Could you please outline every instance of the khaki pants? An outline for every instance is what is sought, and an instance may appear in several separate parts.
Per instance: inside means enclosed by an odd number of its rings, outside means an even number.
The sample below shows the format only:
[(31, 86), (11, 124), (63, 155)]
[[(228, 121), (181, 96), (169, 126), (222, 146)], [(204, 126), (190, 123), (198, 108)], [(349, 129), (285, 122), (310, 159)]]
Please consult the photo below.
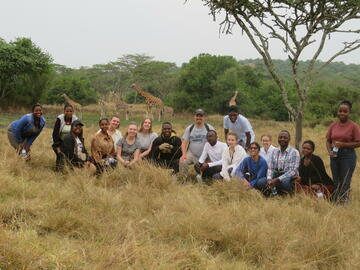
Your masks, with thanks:
[(186, 154), (187, 158), (184, 162), (179, 162), (179, 166), (180, 174), (184, 175), (188, 175), (189, 167), (190, 165), (195, 164), (198, 162), (198, 158), (192, 154), (192, 153), (188, 151)]

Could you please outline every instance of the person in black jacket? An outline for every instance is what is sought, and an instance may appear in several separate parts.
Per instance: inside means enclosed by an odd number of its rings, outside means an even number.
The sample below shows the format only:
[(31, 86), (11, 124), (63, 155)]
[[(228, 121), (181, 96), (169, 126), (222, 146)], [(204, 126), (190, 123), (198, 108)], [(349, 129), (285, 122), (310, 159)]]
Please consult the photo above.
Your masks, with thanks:
[(318, 193), (322, 193), (326, 198), (330, 196), (334, 189), (334, 184), (332, 180), (327, 173), (322, 159), (318, 156), (313, 154), (315, 149), (315, 145), (313, 141), (309, 140), (304, 142), (302, 146), (302, 150), (303, 156), (300, 161), (299, 171), (299, 175), (295, 181), (295, 187), (297, 192), (303, 192), (315, 195)]
[(74, 120), (71, 125), (71, 130), (69, 134), (65, 135), (61, 143), (60, 148), (60, 160), (59, 165), (60, 163), (59, 169), (64, 170), (65, 163), (70, 166), (70, 168), (76, 167), (81, 168), (85, 167), (90, 169), (92, 172), (96, 171), (95, 166), (90, 162), (90, 158), (84, 144), (83, 131), (82, 129), (83, 125), (79, 120)]
[(182, 155), (181, 146), (182, 141), (181, 140), (172, 129), (172, 124), (168, 122), (164, 122), (162, 125), (162, 134), (153, 141), (151, 150), (149, 155), (152, 160), (156, 163), (167, 168), (173, 169), (175, 173), (179, 173), (179, 160)]
[(55, 170), (58, 171), (59, 169), (60, 164), (61, 156), (60, 146), (65, 136), (70, 133), (71, 129), (71, 126), (72, 122), (78, 119), (73, 113), (74, 112), (73, 107), (73, 106), (68, 104), (64, 106), (64, 113), (59, 115), (56, 120), (54, 126), (53, 130), (52, 137), (53, 142), (52, 147), (56, 155), (56, 165)]

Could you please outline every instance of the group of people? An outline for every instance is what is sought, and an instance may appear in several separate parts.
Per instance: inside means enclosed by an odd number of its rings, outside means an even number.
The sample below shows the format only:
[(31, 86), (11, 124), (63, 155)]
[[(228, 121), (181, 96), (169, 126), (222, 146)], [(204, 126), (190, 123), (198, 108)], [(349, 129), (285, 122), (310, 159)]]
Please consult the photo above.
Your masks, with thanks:
[[(160, 135), (153, 132), (151, 119), (144, 119), (139, 128), (135, 122), (130, 122), (124, 137), (119, 130), (120, 120), (118, 116), (113, 116), (110, 120), (102, 118), (99, 122), (99, 129), (92, 139), (90, 153), (86, 150), (83, 134), (83, 123), (75, 116), (72, 105), (65, 105), (63, 114), (57, 117), (53, 131), (53, 149), (56, 155), (56, 170), (63, 171), (65, 167), (87, 168), (99, 175), (105, 170), (120, 166), (131, 168), (137, 165), (139, 160), (146, 159), (159, 166), (170, 169), (179, 176), (186, 177), (189, 173), (189, 169), (192, 165), (197, 174), (196, 178), (207, 183), (219, 180), (230, 181), (234, 179), (251, 189), (257, 189), (266, 196), (270, 196), (303, 192), (319, 197), (330, 198), (337, 202), (348, 202), (352, 176), (356, 163), (355, 148), (360, 146), (360, 127), (349, 119), (352, 105), (347, 101), (342, 101), (338, 109), (338, 120), (330, 125), (326, 137), (326, 144), (329, 155), (333, 180), (327, 173), (322, 159), (314, 153), (316, 144), (309, 139), (302, 144), (302, 159), (298, 150), (289, 145), (291, 137), (287, 130), (280, 131), (277, 138), (279, 147), (274, 147), (271, 143), (271, 136), (266, 134), (261, 136), (261, 145), (255, 141), (255, 134), (248, 119), (240, 114), (236, 106), (231, 106), (223, 122), (226, 143), (218, 140), (218, 135), (213, 126), (205, 122), (205, 112), (201, 109), (195, 110), (194, 123), (186, 128), (182, 137), (178, 137), (170, 122), (163, 122)], [(34, 105), (31, 113), (11, 123), (8, 128), (9, 143), (27, 160), (30, 156), (30, 147), (45, 125), (41, 105)]]

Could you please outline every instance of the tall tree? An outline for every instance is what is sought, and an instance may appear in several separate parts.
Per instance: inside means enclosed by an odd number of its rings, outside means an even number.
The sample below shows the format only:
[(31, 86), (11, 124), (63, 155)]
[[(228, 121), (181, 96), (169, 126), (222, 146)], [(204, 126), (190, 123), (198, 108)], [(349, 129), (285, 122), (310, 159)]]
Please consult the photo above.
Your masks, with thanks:
[(162, 99), (166, 98), (171, 92), (175, 90), (176, 83), (178, 78), (179, 69), (175, 63), (164, 62), (160, 61), (151, 61), (142, 64), (133, 69), (132, 75), (132, 79), (137, 83), (141, 85), (146, 90), (158, 97)]
[(86, 105), (97, 102), (98, 96), (92, 87), (91, 89), (90, 83), (88, 79), (77, 75), (71, 74), (60, 76), (54, 79), (50, 88), (47, 93), (46, 102), (49, 104), (53, 104), (55, 103), (59, 104), (64, 103), (64, 99), (61, 94), (67, 94), (70, 98), (83, 105)]
[[(19, 38), (14, 41), (8, 43), (0, 38), (0, 102), (10, 104), (14, 102), (18, 105), (30, 105), (30, 103), (40, 100), (46, 86), (46, 82), (49, 78), (52, 68), (51, 64), (52, 60), (51, 56), (46, 53), (42, 52), (40, 48), (35, 45), (29, 38)], [(23, 87), (25, 82), (30, 85)], [(28, 99), (22, 97), (30, 96), (32, 97)], [(19, 104), (19, 101), (25, 103)]]
[(192, 110), (201, 107), (210, 112), (214, 112), (215, 110), (213, 103), (214, 102), (213, 98), (215, 93), (215, 89), (214, 84), (218, 77), (224, 73), (229, 68), (235, 67), (238, 65), (237, 60), (230, 56), (219, 56), (207, 54), (200, 54), (200, 55), (191, 59), (188, 63), (183, 65), (178, 83), (179, 91), (175, 96), (176, 102), (174, 105), (177, 110)]
[[(269, 72), (280, 90), (283, 101), (288, 111), (292, 114), (296, 121), (296, 147), (299, 148), (302, 137), (302, 126), (307, 95), (315, 77), (321, 70), (339, 56), (352, 52), (360, 47), (360, 41), (359, 36), (360, 30), (348, 23), (360, 19), (360, 0), (251, 0), (247, 1), (239, 0), (201, 0), (209, 7), (214, 18), (225, 15), (220, 25), (223, 31), (230, 34), (234, 25), (238, 25), (249, 39), (262, 58)], [(297, 102), (295, 106), (289, 102), (289, 93), (284, 82), (279, 75), (275, 67), (271, 50), (275, 46), (279, 46), (279, 42), (282, 46), (284, 51), (291, 63), (292, 80), (297, 92)], [(319, 65), (316, 65), (321, 54), (331, 36), (338, 33), (350, 35), (348, 41), (344, 41), (342, 47), (324, 62)], [(306, 49), (312, 49), (312, 55), (304, 70), (299, 70), (299, 62)]]

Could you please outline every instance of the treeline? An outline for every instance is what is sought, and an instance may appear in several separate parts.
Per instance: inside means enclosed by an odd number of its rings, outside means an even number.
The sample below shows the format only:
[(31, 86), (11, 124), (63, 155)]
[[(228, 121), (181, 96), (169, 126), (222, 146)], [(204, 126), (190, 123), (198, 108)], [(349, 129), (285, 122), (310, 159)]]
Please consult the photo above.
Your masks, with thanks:
[[(97, 103), (98, 99), (106, 97), (111, 91), (118, 93), (125, 102), (132, 103), (140, 103), (144, 100), (129, 86), (135, 82), (144, 90), (164, 100), (165, 104), (174, 107), (176, 112), (192, 111), (200, 106), (210, 113), (224, 113), (232, 96), (238, 91), (237, 102), (242, 112), (249, 117), (280, 120), (289, 120), (289, 115), (282, 101), (281, 95), (275, 84), (266, 70), (261, 60), (244, 60), (238, 61), (230, 56), (219, 56), (204, 54), (195, 57), (180, 67), (173, 63), (158, 61), (149, 56), (139, 54), (131, 55), (126, 55), (106, 64), (97, 64), (90, 67), (83, 67), (75, 69), (53, 63), (51, 56), (41, 51), (30, 39), (21, 38), (11, 42), (0, 40), (0, 105), (5, 106), (28, 106), (36, 102), (51, 104), (60, 104), (64, 102), (61, 94), (65, 93), (70, 97), (83, 105)], [(333, 117), (338, 103), (343, 99), (348, 99), (356, 103), (359, 99), (360, 89), (360, 65), (347, 65), (337, 62), (329, 65), (317, 78), (309, 92), (305, 118), (309, 124), (316, 124)], [(291, 102), (296, 106), (296, 95), (291, 78), (291, 67), (289, 61), (275, 60), (276, 68), (286, 84)], [(359, 111), (355, 105), (355, 116), (359, 116)]]

